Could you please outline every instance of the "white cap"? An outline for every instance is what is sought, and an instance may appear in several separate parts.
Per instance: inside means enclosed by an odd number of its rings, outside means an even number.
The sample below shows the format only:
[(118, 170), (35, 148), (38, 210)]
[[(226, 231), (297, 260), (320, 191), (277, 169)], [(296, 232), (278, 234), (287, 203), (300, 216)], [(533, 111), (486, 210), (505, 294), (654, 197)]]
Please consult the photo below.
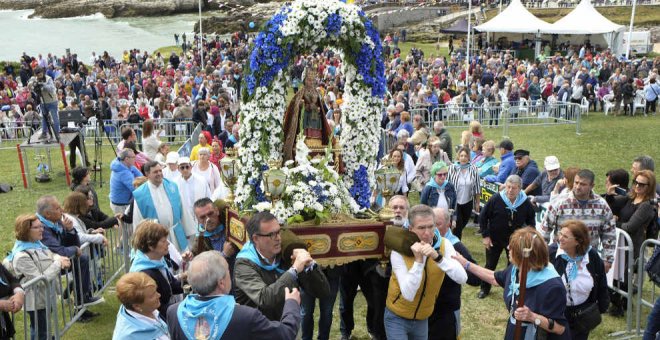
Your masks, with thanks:
[(547, 156), (544, 161), (544, 166), (547, 171), (551, 171), (560, 168), (560, 164), (558, 158), (555, 156)]
[(169, 152), (166, 157), (166, 163), (171, 164), (176, 164), (179, 158), (179, 154), (177, 152), (171, 151), (173, 152)]
[(177, 165), (187, 164), (191, 164), (190, 158), (188, 157), (180, 157), (177, 162)]

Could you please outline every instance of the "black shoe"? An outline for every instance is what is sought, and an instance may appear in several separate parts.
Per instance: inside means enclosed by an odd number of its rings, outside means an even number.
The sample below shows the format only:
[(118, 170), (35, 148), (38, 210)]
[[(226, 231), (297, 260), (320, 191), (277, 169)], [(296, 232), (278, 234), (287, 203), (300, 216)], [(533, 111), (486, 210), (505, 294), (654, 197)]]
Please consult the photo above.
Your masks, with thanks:
[(341, 336), (341, 340), (349, 340), (351, 339), (351, 335), (350, 334), (348, 335), (342, 334)]
[(77, 320), (82, 323), (86, 323), (91, 321), (96, 317), (100, 316), (100, 313), (95, 313), (88, 310), (87, 310), (80, 316), (81, 317)]
[(487, 297), (489, 294), (490, 293), (484, 290), (480, 290), (477, 296), (479, 299), (483, 299)]
[(623, 317), (625, 313), (622, 307), (614, 305), (611, 305), (609, 309), (608, 310), (608, 314), (609, 312), (610, 316), (617, 317)]
[(89, 297), (84, 299), (83, 306), (89, 307), (97, 304), (104, 303), (105, 301), (103, 297)]

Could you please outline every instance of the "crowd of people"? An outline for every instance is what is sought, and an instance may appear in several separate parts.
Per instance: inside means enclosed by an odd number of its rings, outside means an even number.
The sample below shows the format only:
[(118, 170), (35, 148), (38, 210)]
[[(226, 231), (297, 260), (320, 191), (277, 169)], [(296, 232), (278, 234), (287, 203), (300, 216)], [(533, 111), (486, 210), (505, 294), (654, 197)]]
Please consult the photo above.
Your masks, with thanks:
[[(20, 71), (7, 65), (0, 82), (0, 104), (9, 106), (0, 117), (5, 127), (15, 123), (37, 129), (41, 124), (43, 140), (50, 139), (46, 118), (52, 117), (55, 133), (59, 131), (58, 110), (78, 109), (87, 117), (142, 125), (140, 129), (123, 128), (116, 157), (110, 165), (110, 217), (103, 212), (89, 177), (90, 169), (72, 162), (74, 184), (62, 207), (56, 197), (47, 195), (36, 201), (36, 214), (20, 215), (15, 222), (16, 244), (0, 272), (1, 311), (16, 312), (25, 304), (34, 336), (46, 340), (45, 295), (25, 295), (19, 284), (41, 275), (53, 280), (63, 271), (73, 271), (76, 305), (81, 308), (104, 302), (91, 294), (95, 282), (89, 270), (90, 257), (79, 250), (84, 242), (107, 246), (104, 230), (120, 224), (133, 229), (131, 270), (117, 282), (116, 294), (121, 304), (114, 333), (114, 339), (264, 338), (293, 339), (301, 328), (302, 339), (313, 339), (315, 303), (319, 300), (318, 339), (328, 339), (338, 296), (341, 339), (349, 339), (355, 327), (353, 303), (359, 287), (367, 301), (366, 327), (373, 339), (457, 339), (461, 333), (461, 284), (480, 286), (478, 298), (487, 298), (493, 285), (502, 287), (508, 315), (505, 338), (510, 339), (519, 320), (528, 340), (536, 333), (546, 333), (549, 339), (585, 339), (598, 323), (585, 324), (587, 313), (622, 315), (625, 305), (618, 294), (609, 294), (604, 279), (613, 262), (616, 227), (631, 234), (636, 252), (658, 219), (657, 188), (653, 159), (645, 155), (634, 159), (631, 172), (615, 168), (607, 174), (607, 192), (600, 196), (593, 191), (596, 177), (589, 169), (562, 168), (557, 156), (546, 155), (541, 170), (527, 149), (515, 148), (512, 140), (488, 141), (480, 121), (473, 121), (455, 144), (442, 121), (426, 121), (428, 117), (409, 114), (415, 107), (432, 109), (451, 102), (458, 104), (547, 101), (582, 103), (584, 98), (594, 110), (613, 100), (617, 113), (632, 115), (635, 95), (646, 100), (645, 114), (656, 112), (659, 59), (624, 62), (606, 50), (597, 52), (588, 43), (563, 55), (544, 54), (540, 60), (527, 61), (487, 49), (467, 61), (459, 54), (426, 57), (420, 49), (404, 57), (395, 38), (384, 38), (388, 93), (381, 126), (397, 140), (392, 150), (380, 150), (400, 173), (396, 195), (386, 202), (374, 191), (373, 202), (376, 207), (386, 204), (394, 211), (400, 247), (394, 249), (385, 268), (378, 260), (360, 260), (332, 268), (319, 265), (301, 243), (268, 211), (253, 215), (246, 226), (248, 239), (241, 249), (226, 239), (225, 213), (228, 190), (220, 176), (219, 163), (228, 147), (240, 147), (237, 101), (251, 37), (239, 32), (226, 41), (208, 36), (203, 41), (204, 61), (197, 47), (199, 36), (180, 53), (150, 55), (140, 50), (128, 50), (119, 58), (92, 54), (88, 63), (69, 53), (61, 57), (22, 55)], [(294, 91), (301, 86), (303, 72), (317, 72), (317, 85), (333, 135), (340, 140), (344, 81), (341, 56), (329, 49), (296, 58), (290, 70)], [(169, 151), (168, 143), (159, 140), (155, 119), (190, 119), (204, 130), (188, 158)], [(468, 249), (461, 241), (466, 227), (476, 215), (487, 261), (480, 267), (471, 254), (481, 249)], [(518, 306), (522, 267), (528, 267), (525, 306)], [(499, 189), (485, 204), (479, 204), (483, 182)], [(539, 231), (533, 228), (540, 207), (548, 209)], [(507, 268), (495, 272), (502, 250), (508, 254)], [(409, 193), (420, 192), (420, 205), (410, 206)], [(90, 321), (98, 314), (86, 310), (79, 321)], [(648, 328), (649, 340), (658, 329)], [(187, 283), (193, 293), (183, 292)], [(648, 325), (660, 325), (655, 318)]]

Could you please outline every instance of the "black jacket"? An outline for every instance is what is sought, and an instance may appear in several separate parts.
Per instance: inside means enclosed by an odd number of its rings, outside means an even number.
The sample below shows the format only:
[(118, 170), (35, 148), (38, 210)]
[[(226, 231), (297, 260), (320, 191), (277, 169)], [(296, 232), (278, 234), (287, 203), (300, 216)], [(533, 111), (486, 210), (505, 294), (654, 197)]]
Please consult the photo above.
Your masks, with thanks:
[(480, 212), (479, 219), (480, 229), (482, 233), (482, 237), (490, 237), (492, 242), (505, 247), (509, 242), (510, 235), (516, 230), (523, 227), (531, 226), (535, 226), (535, 211), (531, 203), (527, 200), (517, 208), (515, 213), (511, 214), (504, 202), (499, 193), (491, 197)]
[[(607, 280), (603, 262), (596, 250), (592, 248), (588, 253), (589, 257), (589, 262), (587, 265), (587, 269), (591, 275), (594, 281), (594, 286), (590, 293), (590, 294), (585, 303), (596, 302), (601, 313), (605, 313), (609, 307), (610, 299), (608, 291)], [(566, 269), (567, 261), (562, 258), (556, 256), (558, 246), (556, 243), (549, 246), (549, 257), (550, 261), (554, 266), (559, 275), (563, 277)]]
[(167, 322), (167, 311), (170, 304), (170, 300), (173, 295), (182, 294), (183, 291), (181, 282), (168, 271), (167, 279), (158, 269), (148, 269), (141, 272), (150, 276), (157, 284), (157, 291), (160, 295), (160, 305), (158, 309), (161, 319)]

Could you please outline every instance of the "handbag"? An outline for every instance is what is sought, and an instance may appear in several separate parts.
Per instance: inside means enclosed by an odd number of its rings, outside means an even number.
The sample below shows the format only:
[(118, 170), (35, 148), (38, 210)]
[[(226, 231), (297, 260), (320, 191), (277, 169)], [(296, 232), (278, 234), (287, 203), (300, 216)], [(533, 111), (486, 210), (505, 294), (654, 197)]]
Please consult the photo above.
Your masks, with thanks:
[[(584, 307), (567, 313), (567, 318), (571, 324), (571, 330), (577, 333), (587, 333), (594, 329), (603, 321), (597, 303), (593, 302)], [(566, 279), (569, 300), (573, 303), (571, 292), (571, 285), (565, 272), (564, 275)]]

